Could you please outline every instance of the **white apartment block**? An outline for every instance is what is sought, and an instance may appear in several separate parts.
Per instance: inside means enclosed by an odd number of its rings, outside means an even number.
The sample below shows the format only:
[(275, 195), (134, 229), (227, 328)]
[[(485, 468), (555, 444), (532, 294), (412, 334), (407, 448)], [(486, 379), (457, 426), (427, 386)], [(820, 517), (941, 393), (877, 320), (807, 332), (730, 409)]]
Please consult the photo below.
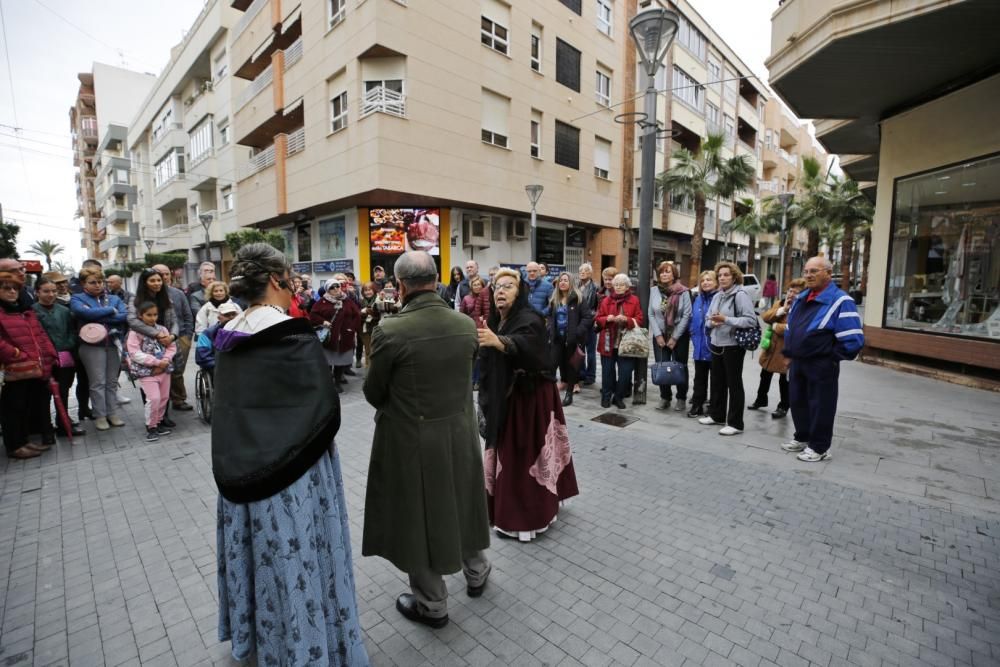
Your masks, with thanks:
[(545, 188), (538, 205), (538, 259), (573, 270), (586, 258), (599, 265), (604, 233), (620, 248), (621, 186), (621, 130), (609, 105), (623, 96), (622, 57), (631, 48), (623, 2), (589, 0), (509, 3), (496, 0), (235, 0), (232, 5), (246, 11), (231, 31), (231, 70), (241, 81), (234, 85), (233, 139), (242, 154), (236, 166), (238, 223), (280, 230), (296, 269), (321, 279), (346, 268), (366, 280), (376, 263), (388, 269), (405, 248), (426, 248), (438, 257), (444, 273), (472, 256), (482, 265), (526, 263), (529, 259), (530, 205), (524, 186), (538, 183)]
[[(241, 16), (223, 0), (209, 0), (182, 42), (173, 48), (170, 59), (129, 126), (127, 145), (135, 164), (143, 165), (142, 170), (136, 170), (137, 202), (133, 210), (133, 219), (140, 229), (145, 250), (153, 252), (188, 251), (190, 275), (200, 261), (211, 260), (225, 272), (229, 256), (224, 241), (226, 233), (237, 230), (234, 155), (230, 129), (233, 95), (227, 43), (230, 28)], [(208, 222), (207, 233), (202, 219)]]

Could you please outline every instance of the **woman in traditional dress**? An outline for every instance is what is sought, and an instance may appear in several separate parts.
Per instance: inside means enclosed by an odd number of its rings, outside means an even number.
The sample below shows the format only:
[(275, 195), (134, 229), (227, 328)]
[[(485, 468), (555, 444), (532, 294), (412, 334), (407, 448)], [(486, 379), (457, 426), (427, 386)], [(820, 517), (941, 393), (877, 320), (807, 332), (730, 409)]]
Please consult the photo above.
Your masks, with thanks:
[(289, 317), (288, 265), (282, 253), (264, 243), (244, 245), (232, 266), (231, 292), (251, 305), (216, 335), (215, 404), (212, 423), (212, 469), (218, 487), (217, 562), (219, 594), (219, 640), (232, 642), (232, 656), (241, 661), (256, 653), (258, 665), (369, 665), (357, 613), (348, 520), (339, 457), (333, 440), (340, 426), (339, 400), (319, 342), (307, 320)]
[(485, 423), (486, 452), (484, 459), (488, 507), (491, 524), (499, 535), (529, 541), (548, 528), (555, 520), (561, 502), (578, 494), (565, 420), (548, 353), (545, 322), (529, 305), (527, 290), (516, 270), (500, 269), (493, 284), (494, 305), (487, 328), (478, 329), (481, 352), (481, 371), (479, 401)]

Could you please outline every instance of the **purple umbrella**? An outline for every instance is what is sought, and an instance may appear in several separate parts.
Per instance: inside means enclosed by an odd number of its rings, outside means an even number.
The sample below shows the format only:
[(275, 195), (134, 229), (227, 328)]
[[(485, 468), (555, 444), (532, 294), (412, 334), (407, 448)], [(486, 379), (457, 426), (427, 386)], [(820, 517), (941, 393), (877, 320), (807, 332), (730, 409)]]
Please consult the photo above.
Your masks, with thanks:
[(71, 444), (73, 446), (72, 431), (72, 423), (70, 418), (61, 398), (58, 383), (55, 378), (50, 378), (48, 384), (51, 393), (53, 397), (56, 408), (57, 418), (61, 423), (65, 433)]

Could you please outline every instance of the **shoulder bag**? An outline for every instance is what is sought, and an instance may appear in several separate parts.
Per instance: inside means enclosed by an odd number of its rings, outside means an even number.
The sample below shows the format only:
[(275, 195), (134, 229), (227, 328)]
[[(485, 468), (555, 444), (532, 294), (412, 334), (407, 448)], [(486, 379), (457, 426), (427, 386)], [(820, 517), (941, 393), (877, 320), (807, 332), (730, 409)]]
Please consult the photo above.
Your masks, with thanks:
[[(762, 335), (759, 322), (754, 312), (754, 325), (749, 328), (736, 328), (733, 333), (734, 339), (738, 347), (747, 351), (753, 351), (757, 349), (761, 342)], [(736, 293), (733, 297), (734, 313), (739, 316), (736, 306)]]
[(39, 379), (43, 377), (43, 371), (41, 361), (37, 359), (31, 359), (27, 360), (22, 360), (9, 363), (4, 367), (4, 382), (6, 383), (29, 379)]
[(638, 358), (648, 358), (650, 351), (649, 334), (648, 329), (637, 326), (630, 329), (625, 329), (621, 336), (618, 346), (618, 356)]
[(671, 350), (671, 359), (666, 361), (657, 362), (651, 365), (651, 375), (653, 384), (659, 386), (673, 386), (687, 384), (687, 365), (673, 359), (673, 351)]

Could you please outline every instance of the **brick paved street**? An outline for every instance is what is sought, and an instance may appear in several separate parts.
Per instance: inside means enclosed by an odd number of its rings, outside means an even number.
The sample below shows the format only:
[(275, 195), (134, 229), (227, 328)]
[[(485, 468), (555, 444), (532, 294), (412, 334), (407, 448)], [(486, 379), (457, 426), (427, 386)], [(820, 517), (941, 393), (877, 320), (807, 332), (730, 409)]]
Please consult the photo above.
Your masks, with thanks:
[[(775, 449), (791, 425), (748, 412), (746, 435), (725, 440), (676, 413), (659, 413), (651, 405), (625, 411), (641, 420), (623, 430), (589, 421), (601, 412), (590, 389), (567, 411), (581, 493), (543, 537), (527, 545), (495, 540), (490, 552), (495, 568), (483, 598), (467, 599), (461, 577), (449, 577), (451, 625), (437, 632), (401, 619), (393, 605), (406, 580), (382, 560), (359, 557), (372, 412), (362, 400), (357, 379), (343, 398), (343, 427), (338, 438), (348, 495), (361, 617), (370, 656), (376, 665), (932, 665), (998, 665), (1000, 657), (1000, 399), (990, 394), (854, 363), (842, 371), (843, 397), (832, 462), (810, 467)], [(128, 427), (86, 437), (72, 449), (65, 443), (36, 461), (0, 463), (0, 665), (148, 665), (234, 664), (216, 637), (215, 506), (207, 430), (191, 412), (175, 417), (180, 425), (175, 434), (151, 445), (142, 441), (141, 407), (136, 399), (127, 409)], [(748, 394), (756, 385), (756, 364), (747, 362)]]

